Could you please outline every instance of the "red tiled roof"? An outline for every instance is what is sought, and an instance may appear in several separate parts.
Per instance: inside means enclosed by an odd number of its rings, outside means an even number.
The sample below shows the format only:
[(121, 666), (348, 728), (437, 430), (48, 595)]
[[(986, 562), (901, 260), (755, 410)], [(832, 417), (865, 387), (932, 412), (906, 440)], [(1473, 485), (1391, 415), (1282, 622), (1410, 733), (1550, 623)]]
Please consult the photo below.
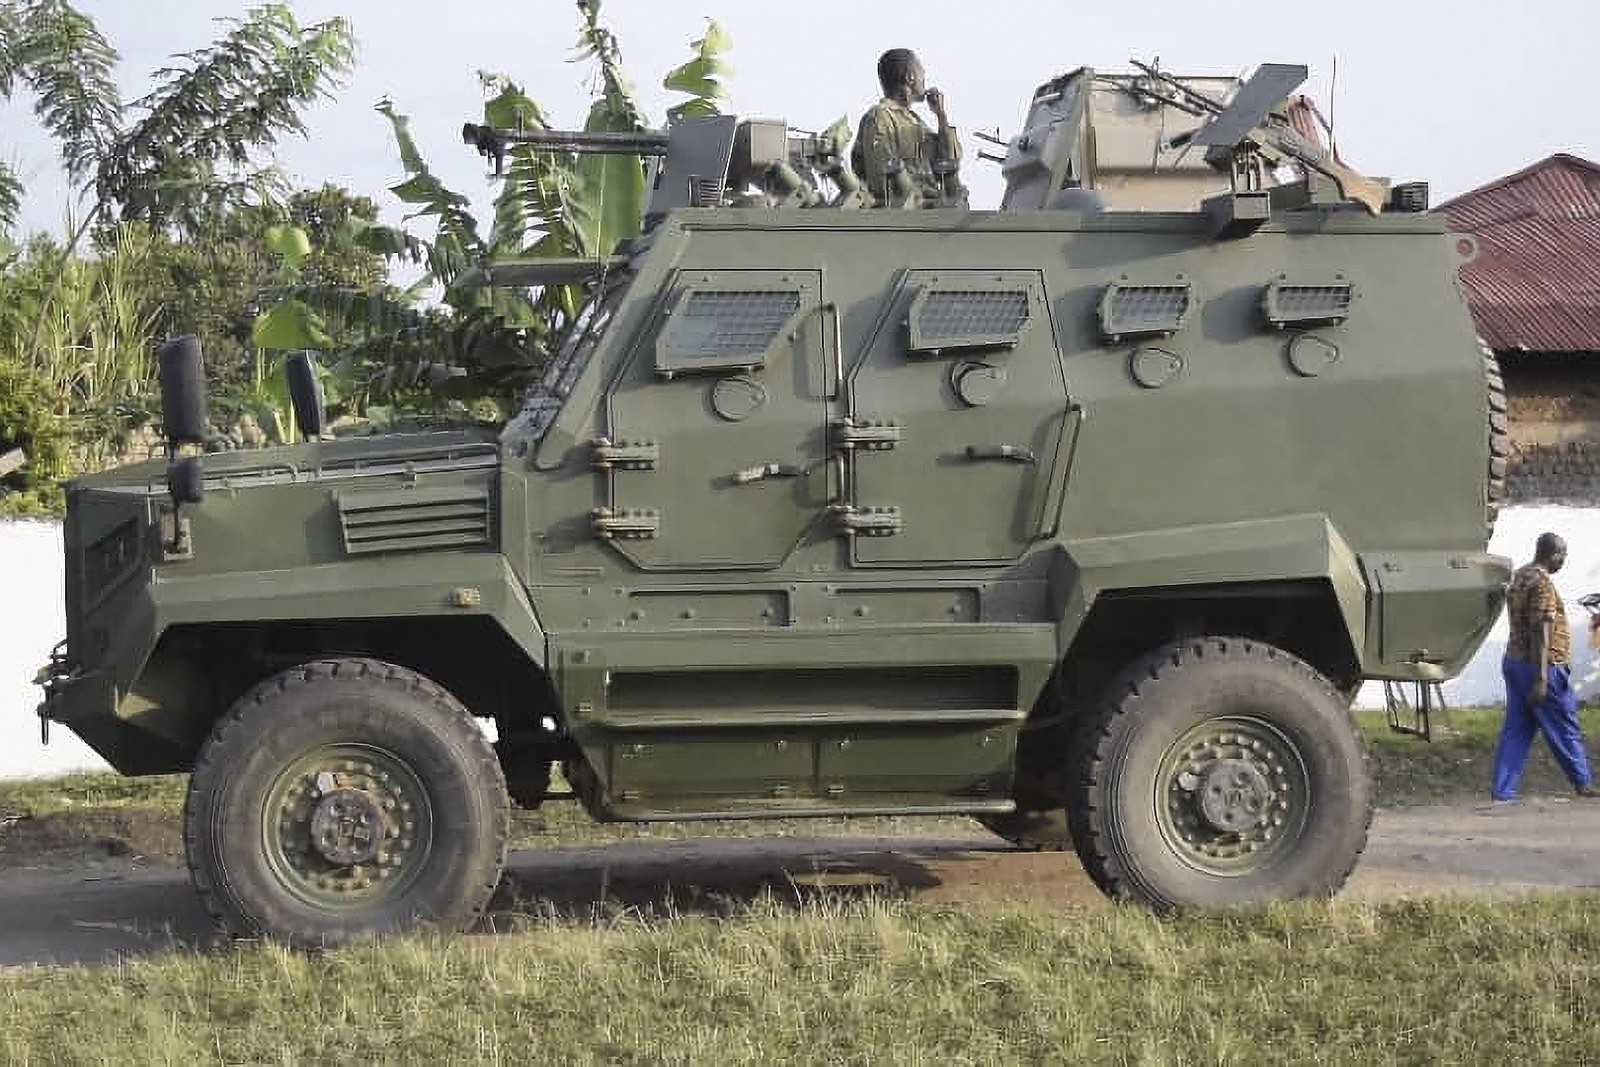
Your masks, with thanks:
[(1481, 335), (1491, 348), (1551, 352), (1600, 352), (1600, 165), (1560, 152), (1521, 171), (1464, 194), (1438, 207), (1454, 228), (1478, 238), (1479, 256), (1461, 271), (1466, 297)]

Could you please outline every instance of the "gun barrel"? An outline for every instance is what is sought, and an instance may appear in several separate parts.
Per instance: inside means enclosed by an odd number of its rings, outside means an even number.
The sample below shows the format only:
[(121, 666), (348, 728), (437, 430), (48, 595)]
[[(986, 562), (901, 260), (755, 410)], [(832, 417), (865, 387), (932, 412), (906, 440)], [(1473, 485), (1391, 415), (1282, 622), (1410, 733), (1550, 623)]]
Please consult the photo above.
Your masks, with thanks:
[(1225, 109), (1223, 104), (1185, 85), (1180, 81), (1155, 67), (1135, 59), (1130, 59), (1130, 64), (1147, 77), (1169, 87), (1177, 93), (1188, 106), (1169, 98), (1163, 98), (1164, 101), (1196, 115), (1201, 113), (1218, 114)]
[(503, 155), (507, 145), (522, 144), (592, 154), (609, 154), (665, 156), (668, 148), (669, 134), (661, 131), (618, 132), (539, 129), (505, 129), (470, 124), (463, 125), (462, 136), (464, 143), (472, 145), (485, 155)]

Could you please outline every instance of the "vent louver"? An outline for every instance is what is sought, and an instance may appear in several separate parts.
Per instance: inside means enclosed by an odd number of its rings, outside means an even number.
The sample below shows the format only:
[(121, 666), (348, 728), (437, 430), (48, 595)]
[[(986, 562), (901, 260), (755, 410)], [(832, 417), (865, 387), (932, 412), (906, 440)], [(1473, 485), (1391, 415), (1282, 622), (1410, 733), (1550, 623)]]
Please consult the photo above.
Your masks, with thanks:
[(1266, 286), (1263, 292), (1262, 305), (1264, 316), (1270, 324), (1279, 327), (1295, 325), (1304, 326), (1342, 323), (1349, 316), (1353, 299), (1352, 285), (1345, 281), (1311, 284), (1279, 279)]
[(672, 311), (657, 348), (657, 371), (675, 372), (761, 365), (781, 333), (801, 309), (802, 295), (798, 288), (771, 290), (691, 289)]
[(410, 489), (340, 493), (337, 502), (345, 550), (350, 555), (485, 545), (491, 542), (492, 510), (488, 489), (455, 486), (430, 489)]
[(1127, 337), (1164, 336), (1177, 332), (1186, 320), (1193, 302), (1192, 287), (1186, 282), (1167, 284), (1133, 284), (1119, 282), (1109, 285), (1098, 307), (1102, 334), (1112, 341)]
[(1030, 312), (1028, 291), (1020, 288), (958, 289), (930, 288), (919, 293), (913, 304), (910, 316), (910, 351), (915, 352), (934, 352), (949, 349), (1016, 345), (1029, 322)]

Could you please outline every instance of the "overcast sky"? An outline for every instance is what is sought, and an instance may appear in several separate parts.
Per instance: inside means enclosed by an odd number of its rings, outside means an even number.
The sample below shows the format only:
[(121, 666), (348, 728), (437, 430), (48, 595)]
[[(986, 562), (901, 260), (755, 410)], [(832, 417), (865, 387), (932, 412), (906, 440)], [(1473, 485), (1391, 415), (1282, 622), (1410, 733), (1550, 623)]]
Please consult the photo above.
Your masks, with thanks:
[[(1560, 150), (1600, 158), (1599, 112), (1591, 69), (1600, 18), (1592, 0), (1459, 0), (1454, 4), (1356, 0), (1333, 4), (1031, 0), (875, 3), (847, 0), (776, 4), (737, 0), (606, 0), (603, 14), (620, 39), (625, 64), (648, 111), (659, 118), (673, 98), (659, 87), (663, 73), (687, 59), (689, 44), (714, 17), (733, 38), (733, 111), (788, 119), (796, 127), (820, 129), (847, 112), (853, 121), (877, 97), (874, 62), (883, 49), (904, 44), (920, 51), (967, 144), (966, 179), (980, 208), (999, 203), (998, 167), (975, 161), (974, 128), (1011, 134), (1035, 85), (1081, 64), (1121, 71), (1131, 55), (1185, 74), (1242, 74), (1264, 61), (1305, 62), (1313, 71), (1306, 89), (1334, 119), (1343, 157), (1369, 174), (1432, 181), (1437, 203)], [(392, 218), (399, 208), (383, 191), (401, 176), (386, 124), (371, 106), (387, 95), (408, 115), (427, 159), (448, 184), (481, 199), (489, 192), (482, 163), (458, 141), (460, 125), (479, 116), (478, 69), (508, 73), (563, 124), (580, 124), (589, 94), (588, 67), (569, 62), (579, 16), (570, 0), (297, 0), (292, 6), (306, 23), (342, 14), (351, 20), (362, 45), (357, 68), (345, 87), (309, 116), (310, 138), (285, 143), (279, 160), (304, 185), (332, 180), (378, 199)], [(243, 12), (250, 5), (230, 0), (78, 0), (122, 53), (121, 82), (130, 100), (146, 90), (150, 73), (173, 52), (201, 47), (218, 31), (211, 19)], [(23, 227), (58, 230), (69, 201), (52, 150), (20, 100), (0, 110), (0, 152), (25, 175), (29, 191)]]

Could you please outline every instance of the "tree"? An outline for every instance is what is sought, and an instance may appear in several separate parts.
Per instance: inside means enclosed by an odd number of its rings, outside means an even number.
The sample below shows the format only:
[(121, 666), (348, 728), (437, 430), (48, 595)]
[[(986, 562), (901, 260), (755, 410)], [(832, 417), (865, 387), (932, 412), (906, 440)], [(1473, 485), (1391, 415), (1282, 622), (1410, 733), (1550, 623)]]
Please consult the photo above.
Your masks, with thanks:
[[(445, 186), (429, 168), (409, 131), (409, 120), (386, 99), (377, 108), (390, 122), (406, 178), (389, 190), (414, 210), (411, 219), (432, 219), (434, 234), (422, 239), (400, 229), (371, 226), (362, 237), (367, 246), (391, 256), (406, 256), (426, 267), (426, 281), (440, 286), (449, 314), (430, 317), (422, 326), (372, 340), (348, 356), (382, 367), (388, 378), (448, 396), (490, 396), (508, 404), (540, 376), (548, 351), (576, 318), (584, 296), (579, 286), (550, 286), (526, 292), (466, 285), (469, 269), (500, 259), (535, 257), (602, 258), (638, 232), (646, 193), (646, 172), (639, 156), (583, 155), (517, 144), (508, 151), (504, 183), (495, 200), (492, 222), (485, 233), (471, 213), (469, 199)], [(588, 131), (637, 132), (649, 125), (624, 73), (617, 38), (600, 19), (601, 0), (578, 0), (580, 27), (577, 60), (596, 64), (598, 90), (584, 125)], [(666, 75), (664, 86), (690, 95), (668, 115), (715, 115), (726, 96), (726, 35), (711, 21), (688, 63)], [(549, 129), (546, 111), (507, 76), (484, 73), (484, 125), (500, 128)]]
[[(0, 0), (0, 99), (29, 91), (35, 116), (58, 143), (68, 185), (89, 203), (65, 248), (38, 245), (19, 255), (3, 238), (16, 216), (21, 190), (15, 174), (0, 165), (0, 361), (22, 366), (64, 410), (50, 413), (74, 426), (79, 450), (103, 450), (147, 404), (155, 332), (191, 327), (211, 344), (213, 366), (239, 380), (261, 286), (275, 275), (276, 260), (265, 248), (264, 228), (286, 224), (299, 209), (331, 239), (336, 215), (374, 217), (371, 205), (342, 194), (311, 193), (297, 204), (267, 155), (283, 135), (303, 131), (303, 111), (338, 85), (352, 63), (355, 37), (343, 18), (302, 27), (285, 3), (266, 3), (231, 21), (208, 47), (178, 55), (171, 65), (155, 72), (151, 92), (125, 105), (111, 77), (119, 56), (90, 19), (66, 0)], [(365, 252), (354, 262), (340, 260), (353, 248), (331, 240), (316, 268), (323, 282), (357, 288), (381, 284), (382, 261)], [(96, 256), (79, 257), (79, 244), (94, 233)]]
[[(0, 0), (0, 99), (10, 99), (18, 85), (34, 93), (34, 115), (59, 143), (64, 169), (75, 186), (87, 182), (116, 137), (121, 124), (122, 102), (112, 74), (119, 56), (90, 19), (62, 0)], [(14, 221), (23, 189), (15, 174), (0, 161), (0, 229), (9, 228)]]
[[(179, 55), (176, 65), (155, 71), (155, 89), (125, 108), (110, 75), (118, 56), (89, 19), (64, 0), (0, 0), (0, 94), (9, 97), (19, 82), (35, 92), (35, 113), (58, 141), (71, 186), (90, 197), (90, 207), (66, 246), (69, 260), (86, 232), (114, 221), (142, 223), (154, 231), (193, 236), (206, 231), (231, 209), (275, 203), (285, 183), (272, 165), (257, 161), (285, 133), (303, 132), (302, 111), (337, 85), (351, 66), (355, 41), (347, 21), (338, 18), (302, 28), (286, 4), (272, 3), (251, 9), (242, 19), (226, 20), (227, 30), (207, 48)], [(53, 291), (44, 299), (29, 350), (40, 344)], [(14, 175), (0, 182), (0, 209), (16, 200)]]
[[(253, 332), (262, 310), (307, 288), (316, 290), (318, 313), (329, 336), (338, 344), (354, 344), (365, 335), (369, 301), (386, 290), (384, 259), (358, 242), (360, 229), (376, 222), (378, 208), (372, 200), (330, 183), (316, 189), (299, 189), (276, 203), (246, 206), (216, 212), (203, 228), (184, 237), (153, 231), (152, 258), (145, 276), (160, 335), (195, 334), (201, 341), (210, 375), (222, 389), (247, 388), (255, 377)], [(288, 225), (309, 235), (309, 254), (300, 265), (297, 286), (280, 286), (280, 257), (270, 246), (269, 233)]]

